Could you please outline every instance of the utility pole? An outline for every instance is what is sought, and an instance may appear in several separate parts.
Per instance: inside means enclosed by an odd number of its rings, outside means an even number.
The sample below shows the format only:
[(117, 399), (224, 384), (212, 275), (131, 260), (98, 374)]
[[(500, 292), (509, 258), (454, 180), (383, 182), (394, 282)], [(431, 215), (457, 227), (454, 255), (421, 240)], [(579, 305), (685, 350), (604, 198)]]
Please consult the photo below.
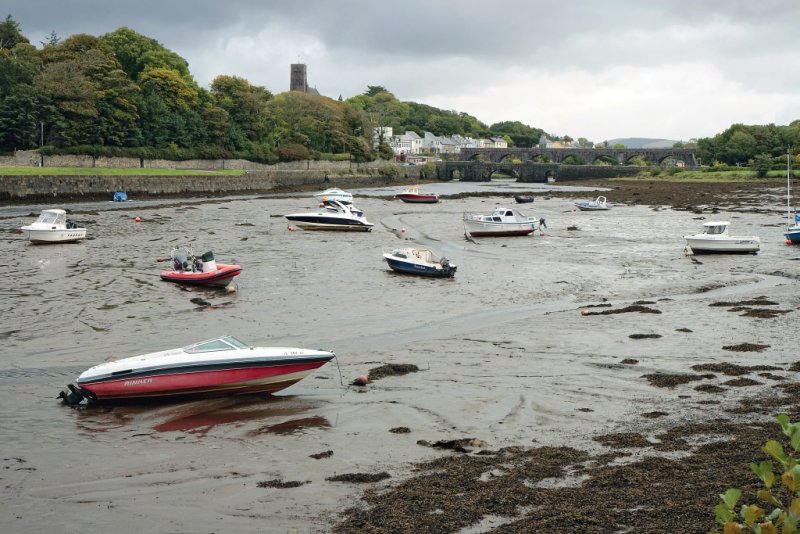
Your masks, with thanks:
[(43, 122), (40, 122), (40, 167), (44, 167), (44, 161), (43, 142)]

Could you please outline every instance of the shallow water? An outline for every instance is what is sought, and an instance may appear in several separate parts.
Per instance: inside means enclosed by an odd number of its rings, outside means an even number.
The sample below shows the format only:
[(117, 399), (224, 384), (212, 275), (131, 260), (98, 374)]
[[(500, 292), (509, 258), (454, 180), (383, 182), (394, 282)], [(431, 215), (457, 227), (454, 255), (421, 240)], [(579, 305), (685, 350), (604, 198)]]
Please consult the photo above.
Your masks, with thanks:
[[(548, 221), (544, 236), (465, 240), (460, 214), (490, 210), (498, 203), (512, 204), (510, 184), (495, 184), (498, 196), (447, 200), (435, 205), (413, 205), (376, 198), (401, 190), (356, 191), (356, 204), (376, 226), (371, 234), (292, 231), (281, 215), (317, 206), (312, 196), (158, 201), (69, 205), (88, 229), (89, 241), (72, 245), (30, 246), (17, 231), (40, 206), (0, 207), (0, 265), (7, 274), (0, 283), (0, 432), (4, 446), (1, 527), (4, 531), (47, 532), (60, 525), (80, 526), (83, 531), (131, 530), (145, 517), (155, 531), (260, 531), (268, 518), (276, 530), (324, 531), (363, 488), (325, 481), (335, 473), (385, 471), (403, 477), (412, 461), (443, 454), (417, 445), (415, 441), (475, 437), (495, 447), (539, 443), (572, 444), (590, 431), (625, 425), (632, 413), (666, 407), (678, 419), (710, 410), (698, 393), (656, 390), (640, 377), (649, 371), (682, 372), (695, 363), (723, 360), (747, 364), (792, 362), (797, 341), (787, 337), (794, 313), (763, 321), (707, 306), (714, 301), (769, 296), (783, 309), (797, 309), (798, 248), (784, 246), (777, 218), (762, 214), (732, 214), (732, 233), (761, 235), (762, 251), (756, 256), (686, 257), (682, 236), (696, 232), (703, 222), (696, 214), (638, 206), (618, 206), (604, 213), (578, 212), (570, 200), (540, 198), (520, 210)], [(277, 396), (73, 409), (60, 406), (55, 396), (85, 368), (104, 361), (183, 345), (230, 333), (252, 344), (323, 348), (335, 351), (338, 359)], [(236, 293), (183, 287), (160, 281), (158, 257), (181, 245), (191, 245), (198, 254), (212, 249), (218, 262), (242, 264)], [(406, 242), (428, 246), (459, 265), (455, 279), (435, 280), (392, 273), (381, 259), (381, 251)], [(417, 364), (420, 373), (383, 379), (363, 388), (346, 386), (354, 377), (387, 362)], [(620, 306), (648, 299), (663, 313), (583, 317), (579, 310), (603, 302)], [(743, 342), (768, 343), (769, 350), (756, 356), (722, 351), (721, 346)], [(257, 481), (276, 479), (309, 481), (291, 490), (257, 488)], [(662, 338), (632, 341), (629, 334), (658, 333)], [(413, 429), (407, 436), (387, 432), (398, 425)], [(309, 455), (331, 450), (332, 457), (314, 461)], [(624, 357), (640, 360), (637, 366), (619, 365)], [(199, 307), (190, 301), (198, 296), (211, 304)]]

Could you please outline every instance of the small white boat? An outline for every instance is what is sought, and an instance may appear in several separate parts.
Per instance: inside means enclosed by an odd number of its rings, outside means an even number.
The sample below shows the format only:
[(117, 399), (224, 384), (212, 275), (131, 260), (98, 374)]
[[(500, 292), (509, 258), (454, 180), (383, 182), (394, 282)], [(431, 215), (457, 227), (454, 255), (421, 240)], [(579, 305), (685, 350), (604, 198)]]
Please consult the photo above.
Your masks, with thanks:
[(59, 396), (66, 404), (75, 405), (86, 399), (97, 402), (157, 398), (178, 398), (190, 396), (207, 396), (272, 393), (282, 390), (299, 381), (335, 357), (331, 351), (283, 347), (252, 347), (232, 336), (223, 336), (187, 346), (111, 361), (92, 367), (79, 375), (75, 384), (68, 384), (68, 391), (63, 391)]
[(383, 252), (383, 258), (392, 270), (405, 273), (436, 277), (453, 277), (458, 267), (445, 257), (437, 258), (430, 249), (422, 248), (399, 248), (388, 252)]
[(350, 193), (337, 188), (330, 188), (314, 195), (314, 197), (322, 203), (329, 201), (337, 201), (346, 204), (351, 204), (354, 196)]
[(703, 233), (685, 236), (687, 251), (697, 254), (726, 253), (724, 254), (740, 253), (744, 254), (748, 253), (755, 254), (760, 250), (760, 238), (756, 236), (733, 236), (728, 233), (729, 221), (711, 221), (703, 224), (704, 229)]
[(86, 229), (78, 226), (78, 224), (66, 218), (66, 211), (62, 209), (44, 209), (36, 221), (29, 225), (21, 227), (21, 229), (27, 239), (32, 243), (38, 244), (75, 242), (86, 238)]
[(487, 237), (520, 236), (528, 235), (535, 231), (540, 225), (540, 219), (526, 216), (513, 208), (498, 207), (490, 214), (486, 215), (482, 214), (464, 213), (463, 220), (466, 235), (470, 237)]
[(369, 222), (359, 210), (353, 210), (350, 206), (338, 201), (333, 200), (328, 202), (316, 212), (297, 213), (285, 215), (286, 219), (305, 230), (357, 231), (372, 231), (373, 223)]
[(575, 204), (579, 210), (586, 211), (595, 211), (608, 210), (611, 206), (608, 205), (607, 200), (605, 196), (598, 196), (595, 200), (589, 201), (584, 200), (576, 201)]

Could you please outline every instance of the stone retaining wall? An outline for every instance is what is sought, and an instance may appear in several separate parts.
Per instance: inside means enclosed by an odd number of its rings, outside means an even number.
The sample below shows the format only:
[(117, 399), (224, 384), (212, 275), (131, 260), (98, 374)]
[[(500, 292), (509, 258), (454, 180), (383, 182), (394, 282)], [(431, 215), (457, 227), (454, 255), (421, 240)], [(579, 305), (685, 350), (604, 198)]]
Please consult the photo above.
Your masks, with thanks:
[(240, 176), (211, 176), (202, 174), (187, 176), (49, 176), (45, 175), (29, 176), (0, 176), (0, 201), (22, 202), (27, 201), (43, 201), (57, 199), (84, 200), (111, 200), (115, 191), (125, 191), (130, 199), (154, 196), (255, 194), (267, 193), (275, 189), (311, 187), (322, 189), (329, 187), (380, 187), (388, 184), (420, 179), (419, 169), (408, 169), (396, 177), (388, 177), (377, 172), (342, 175), (334, 175), (327, 171), (319, 170), (249, 172)]

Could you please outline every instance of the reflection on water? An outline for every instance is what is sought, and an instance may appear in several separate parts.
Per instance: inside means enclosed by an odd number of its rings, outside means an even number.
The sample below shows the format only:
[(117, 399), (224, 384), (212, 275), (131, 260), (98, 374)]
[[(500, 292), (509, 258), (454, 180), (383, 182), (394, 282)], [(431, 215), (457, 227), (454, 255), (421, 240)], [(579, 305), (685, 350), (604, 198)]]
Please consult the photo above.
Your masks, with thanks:
[(247, 432), (248, 436), (268, 433), (282, 435), (293, 434), (310, 427), (330, 427), (326, 418), (317, 416), (299, 417), (318, 407), (317, 403), (303, 398), (288, 396), (243, 395), (239, 396), (173, 403), (151, 402), (129, 404), (84, 406), (77, 408), (77, 425), (80, 431), (89, 434), (117, 431), (135, 431), (142, 430), (145, 434), (154, 429), (157, 433), (182, 432), (202, 437), (217, 427), (239, 427), (250, 421), (257, 421), (260, 426)]

